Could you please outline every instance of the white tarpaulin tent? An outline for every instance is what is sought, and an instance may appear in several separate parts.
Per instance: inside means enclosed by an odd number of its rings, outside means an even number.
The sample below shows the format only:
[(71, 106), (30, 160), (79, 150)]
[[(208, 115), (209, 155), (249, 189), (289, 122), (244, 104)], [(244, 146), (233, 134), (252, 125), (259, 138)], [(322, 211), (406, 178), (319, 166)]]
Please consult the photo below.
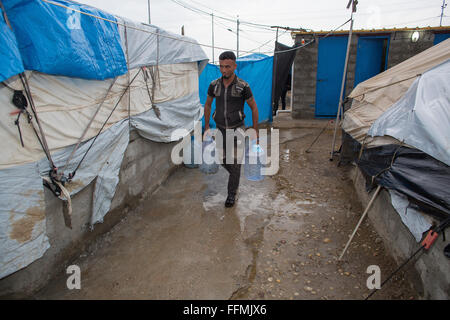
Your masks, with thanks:
[[(400, 150), (400, 146), (417, 149), (437, 160), (433, 162), (442, 173), (432, 175), (424, 171), (423, 167), (412, 167), (420, 162), (397, 162), (393, 166), (395, 154), (392, 158), (391, 166), (386, 168), (381, 165), (378, 172), (373, 174), (373, 179), (387, 170), (399, 170), (391, 175), (387, 174), (384, 183), (391, 186), (390, 192), (392, 204), (418, 242), (423, 232), (429, 229), (431, 222), (430, 217), (410, 207), (410, 203), (405, 195), (395, 191), (395, 182), (403, 180), (402, 175), (410, 175), (412, 171), (417, 174), (417, 181), (404, 179), (403, 184), (398, 190), (415, 189), (407, 195), (417, 195), (422, 201), (431, 194), (435, 203), (439, 203), (444, 209), (449, 206), (441, 199), (446, 197), (444, 190), (438, 195), (428, 188), (433, 185), (445, 185), (450, 178), (443, 168), (450, 163), (450, 38), (428, 49), (382, 73), (359, 84), (348, 96), (353, 99), (351, 108), (345, 112), (342, 129), (362, 145), (363, 150), (375, 159), (377, 147), (392, 145), (398, 145), (395, 150)], [(382, 161), (380, 156), (379, 160), (372, 160), (371, 165), (376, 166), (376, 161)], [(431, 163), (429, 159), (421, 158), (426, 163)], [(365, 168), (369, 165), (366, 158)], [(439, 161), (445, 165), (439, 167)], [(408, 171), (401, 173), (405, 167)], [(401, 170), (401, 165), (406, 165)]]
[[(5, 1), (4, 6), (11, 25), (7, 23), (0, 11), (0, 27), (8, 37), (9, 52), (17, 53), (14, 61), (0, 49), (0, 150), (0, 279), (26, 266), (43, 255), (50, 245), (46, 235), (45, 208), (43, 179), (48, 177), (51, 170), (50, 162), (66, 175), (74, 171), (84, 157), (73, 179), (64, 186), (72, 196), (96, 179), (91, 225), (102, 221), (109, 209), (119, 178), (120, 165), (129, 142), (129, 131), (136, 130), (142, 137), (158, 142), (169, 142), (179, 139), (171, 134), (181, 128), (192, 131), (195, 122), (201, 120), (203, 109), (199, 101), (198, 76), (207, 63), (207, 57), (195, 40), (170, 33), (151, 25), (133, 22), (72, 1), (59, 0), (50, 2), (22, 0)], [(25, 91), (32, 120), (28, 122), (25, 115), (19, 119), (19, 126), (15, 124), (17, 108), (11, 99), (16, 91)], [(46, 141), (51, 162), (47, 157), (37, 135)], [(5, 67), (8, 63), (17, 65), (14, 70)], [(49, 28), (52, 32), (39, 32), (40, 28)], [(36, 110), (36, 116), (30, 109), (32, 102)]]
[(414, 56), (391, 68), (361, 83), (352, 91), (349, 97), (353, 99), (351, 108), (345, 112), (342, 123), (342, 128), (355, 139), (361, 143), (365, 140), (366, 146), (374, 146), (389, 143), (395, 143), (394, 139), (385, 136), (375, 138), (367, 137), (368, 130), (373, 123), (377, 119), (396, 102), (403, 97), (412, 84), (420, 75), (434, 67), (450, 59), (450, 38)]
[(429, 70), (416, 79), (404, 96), (379, 117), (373, 124), (367, 133), (371, 136), (382, 136), (387, 135), (425, 152), (450, 166), (450, 59), (445, 62)]

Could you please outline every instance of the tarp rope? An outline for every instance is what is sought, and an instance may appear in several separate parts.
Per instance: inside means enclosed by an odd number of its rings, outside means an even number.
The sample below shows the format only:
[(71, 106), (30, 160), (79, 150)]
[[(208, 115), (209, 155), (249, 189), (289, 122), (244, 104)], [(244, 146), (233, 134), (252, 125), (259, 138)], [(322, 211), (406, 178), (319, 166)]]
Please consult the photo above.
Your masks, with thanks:
[(402, 80), (396, 81), (380, 87), (375, 88), (371, 90), (369, 90), (363, 93), (356, 96), (352, 97), (352, 99), (362, 96), (363, 96), (368, 93), (379, 90), (380, 89), (388, 87), (411, 79), (421, 76), (423, 74), (417, 74), (415, 75), (410, 77)]
[(117, 79), (118, 78), (114, 78), (109, 87), (104, 97), (99, 105), (96, 110), (90, 121), (80, 137), (77, 142), (76, 145), (69, 156), (63, 168), (62, 173), (64, 174), (65, 171), (73, 156), (81, 143), (92, 124), (99, 111), (103, 105), (111, 90)]
[(119, 104), (123, 97), (130, 88), (131, 85), (142, 70), (143, 69), (139, 69), (139, 70), (127, 86), (121, 95), (119, 99), (107, 118), (104, 122), (102, 126), (97, 134), (93, 139), (92, 142), (80, 161), (77, 166), (73, 172), (69, 174), (69, 180), (73, 179), (77, 171), (95, 142), (98, 137), (109, 120), (112, 115)]
[(50, 163), (52, 171), (53, 170), (57, 169), (52, 159), (48, 145), (46, 139), (45, 134), (41, 125), (34, 102), (30, 88), (28, 84), (28, 82), (24, 73), (20, 73), (19, 76), (21, 80), (23, 87), (28, 99), (30, 102), (31, 109), (32, 111), (40, 132), (41, 135), (40, 138), (34, 126), (33, 128), (44, 151)]
[[(153, 103), (154, 99), (154, 90), (155, 84), (154, 75), (152, 67), (142, 67), (143, 71), (144, 79), (146, 86), (147, 91), (150, 101), (151, 104), (156, 116), (160, 121), (161, 119), (161, 114), (159, 108)], [(148, 78), (151, 78), (153, 83), (152, 89), (151, 93), (148, 84)]]

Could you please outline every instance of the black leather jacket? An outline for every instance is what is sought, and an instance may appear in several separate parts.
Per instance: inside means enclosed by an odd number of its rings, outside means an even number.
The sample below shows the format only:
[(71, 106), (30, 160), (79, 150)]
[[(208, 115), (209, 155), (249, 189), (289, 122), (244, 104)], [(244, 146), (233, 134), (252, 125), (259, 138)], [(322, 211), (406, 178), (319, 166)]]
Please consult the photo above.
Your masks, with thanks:
[(212, 81), (208, 89), (208, 95), (216, 98), (216, 107), (213, 118), (219, 128), (235, 128), (243, 125), (245, 116), (244, 111), (244, 105), (246, 100), (252, 97), (252, 92), (247, 82), (235, 76), (233, 81), (226, 89), (223, 83), (223, 77)]

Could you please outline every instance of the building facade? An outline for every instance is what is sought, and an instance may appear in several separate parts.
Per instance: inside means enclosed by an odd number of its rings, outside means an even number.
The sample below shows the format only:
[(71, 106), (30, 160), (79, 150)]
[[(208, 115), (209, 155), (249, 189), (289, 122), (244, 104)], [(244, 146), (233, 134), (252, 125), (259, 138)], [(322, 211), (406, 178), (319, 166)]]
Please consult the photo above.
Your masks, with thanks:
[[(294, 61), (292, 95), (293, 95), (292, 112), (292, 118), (335, 118), (338, 108), (349, 35), (349, 31), (340, 31), (330, 34), (326, 31), (322, 32), (297, 32), (293, 33), (296, 45), (303, 43), (309, 44), (297, 51)], [(428, 28), (364, 30), (353, 31), (350, 47), (344, 94), (344, 100), (357, 84), (409, 58), (450, 37), (450, 27), (426, 27)], [(348, 107), (347, 103), (344, 108)]]

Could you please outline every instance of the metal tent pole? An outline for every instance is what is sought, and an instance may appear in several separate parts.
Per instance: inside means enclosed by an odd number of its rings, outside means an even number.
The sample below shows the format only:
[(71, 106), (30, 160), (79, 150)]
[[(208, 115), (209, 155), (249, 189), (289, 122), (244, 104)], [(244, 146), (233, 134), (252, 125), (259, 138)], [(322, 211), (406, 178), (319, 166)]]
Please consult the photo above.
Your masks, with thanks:
[(353, 24), (353, 13), (356, 12), (356, 8), (357, 0), (349, 0), (349, 2), (347, 6), (348, 9), (352, 3), (351, 18), (351, 22), (348, 41), (344, 69), (341, 86), (340, 96), (338, 110), (336, 118), (335, 126), (330, 157), (330, 161), (334, 160), (333, 159), (335, 145), (336, 135), (341, 110), (343, 103), (343, 96), (345, 87), (345, 83), (347, 70), (350, 48), (352, 36)]
[(352, 234), (338, 260), (342, 260), (341, 259), (345, 253), (353, 238), (360, 225), (367, 214), (373, 202), (377, 196), (381, 188), (381, 184), (380, 186), (379, 184), (371, 199), (366, 208), (359, 221)]
[(150, 9), (150, 0), (148, 0), (148, 18), (149, 24), (151, 24), (151, 20)]
[(445, 4), (446, 0), (443, 0), (443, 3), (441, 7), (442, 11), (441, 9), (440, 22), (440, 26), (442, 26), (442, 20), (444, 12), (444, 8), (445, 9), (447, 5), (446, 2)]
[(212, 19), (212, 62), (214, 65), (214, 15), (215, 14), (211, 13)]
[(239, 22), (239, 17), (238, 15), (237, 22), (237, 56), (236, 54), (237, 58), (239, 58), (239, 28), (240, 20)]

